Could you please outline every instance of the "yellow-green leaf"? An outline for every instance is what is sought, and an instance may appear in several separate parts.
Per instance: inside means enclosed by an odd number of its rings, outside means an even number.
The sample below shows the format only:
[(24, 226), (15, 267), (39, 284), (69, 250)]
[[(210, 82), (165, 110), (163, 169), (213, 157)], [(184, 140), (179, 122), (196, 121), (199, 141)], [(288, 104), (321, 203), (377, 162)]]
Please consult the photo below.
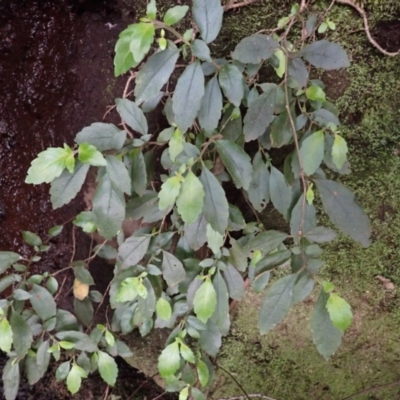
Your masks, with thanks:
[[(60, 176), (66, 166), (72, 150), (67, 146), (69, 148), (49, 148), (38, 154), (37, 158), (32, 161), (31, 166), (28, 171), (28, 174), (25, 182), (33, 184), (50, 183), (55, 178)], [(68, 165), (70, 166), (70, 161)]]
[(345, 331), (352, 321), (353, 316), (350, 305), (345, 300), (335, 293), (331, 293), (327, 301), (326, 307), (329, 313), (330, 318), (334, 326), (342, 331)]
[(159, 210), (163, 210), (170, 206), (174, 205), (176, 199), (179, 194), (181, 186), (181, 182), (182, 178), (179, 176), (176, 176), (168, 178), (161, 187), (161, 190), (158, 195), (159, 199)]
[(203, 283), (198, 289), (195, 294), (193, 302), (194, 310), (199, 320), (206, 323), (208, 319), (212, 316), (216, 308), (217, 301), (217, 297), (216, 292), (210, 278), (207, 278)]
[(160, 297), (156, 305), (156, 312), (158, 317), (166, 321), (168, 321), (170, 318), (172, 314), (172, 310), (170, 305), (168, 301), (161, 297)]
[(6, 318), (3, 318), (0, 322), (0, 349), (6, 353), (10, 352), (13, 341), (13, 334), (11, 326), (9, 322)]
[(275, 53), (275, 55), (279, 61), (279, 66), (276, 68), (274, 68), (278, 76), (278, 77), (282, 78), (285, 72), (286, 68), (286, 58), (284, 52), (280, 49), (278, 49)]
[(189, 224), (195, 222), (200, 214), (202, 210), (204, 202), (204, 194), (205, 196), (203, 185), (193, 172), (189, 171), (184, 180), (181, 186), (181, 190), (176, 202), (177, 204), (178, 210), (184, 222)]
[(180, 365), (180, 359), (179, 346), (178, 342), (174, 342), (166, 347), (162, 352), (158, 360), (158, 368), (160, 375), (164, 378), (172, 376), (179, 369)]
[(340, 170), (345, 162), (347, 157), (348, 148), (345, 139), (341, 136), (337, 134), (336, 133), (332, 149), (332, 159), (337, 168)]
[(95, 166), (103, 166), (107, 165), (107, 162), (101, 153), (97, 150), (95, 146), (89, 144), (84, 142), (79, 145), (78, 153), (78, 157), (81, 162), (85, 164), (89, 164)]

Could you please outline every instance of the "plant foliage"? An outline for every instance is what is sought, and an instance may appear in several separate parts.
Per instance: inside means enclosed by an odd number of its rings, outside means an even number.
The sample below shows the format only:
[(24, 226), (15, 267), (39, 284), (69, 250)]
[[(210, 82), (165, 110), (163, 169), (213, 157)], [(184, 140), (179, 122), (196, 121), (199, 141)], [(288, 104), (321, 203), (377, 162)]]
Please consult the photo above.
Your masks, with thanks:
[[(177, 6), (170, 9), (158, 21), (156, 2), (151, 0), (147, 9), (147, 17), (125, 29), (116, 43), (114, 64), (116, 77), (138, 66), (133, 96), (115, 99), (116, 111), (121, 117), (123, 129), (109, 123), (94, 123), (77, 134), (74, 145), (44, 150), (32, 163), (25, 181), (32, 184), (51, 183), (51, 199), (54, 209), (66, 204), (82, 189), (90, 165), (98, 170), (92, 209), (78, 214), (73, 223), (85, 232), (97, 232), (106, 239), (118, 238), (116, 250), (104, 242), (93, 252), (116, 263), (109, 293), (101, 294), (90, 289), (94, 282), (90, 272), (90, 260), (75, 260), (70, 267), (74, 273), (74, 314), (59, 308), (56, 301), (59, 291), (57, 279), (47, 273), (31, 276), (26, 266), (39, 260), (49, 238), (58, 234), (62, 227), (53, 227), (45, 240), (31, 232), (24, 232), (24, 240), (36, 250), (33, 259), (25, 260), (14, 252), (0, 252), (0, 273), (9, 273), (0, 280), (0, 293), (13, 286), (13, 293), (0, 299), (0, 349), (10, 357), (2, 373), (6, 400), (16, 398), (21, 372), (32, 384), (42, 378), (52, 357), (60, 363), (56, 373), (57, 380), (65, 380), (70, 393), (78, 392), (82, 379), (97, 370), (107, 384), (114, 386), (118, 371), (114, 356), (128, 356), (131, 352), (118, 337), (138, 329), (143, 337), (156, 327), (173, 329), (159, 358), (158, 368), (170, 391), (180, 391), (180, 399), (201, 399), (214, 373), (209, 357), (215, 357), (230, 326), (229, 301), (242, 299), (246, 280), (257, 293), (266, 292), (260, 309), (258, 325), (263, 335), (282, 321), (292, 305), (308, 297), (317, 283), (321, 292), (312, 315), (311, 329), (318, 351), (327, 359), (339, 348), (344, 330), (351, 324), (352, 314), (349, 304), (336, 293), (332, 284), (320, 280), (318, 272), (322, 265), (320, 243), (334, 240), (336, 234), (331, 228), (318, 225), (314, 197), (318, 192), (326, 213), (337, 228), (365, 246), (369, 245), (370, 228), (368, 218), (349, 189), (327, 177), (348, 170), (347, 145), (339, 130), (339, 119), (334, 105), (328, 101), (322, 82), (309, 78), (310, 66), (329, 70), (347, 67), (350, 62), (341, 45), (324, 40), (312, 41), (316, 18), (311, 15), (301, 40), (289, 41), (292, 27), (304, 18), (296, 7), (289, 16), (282, 18), (275, 35), (255, 34), (243, 39), (228, 58), (216, 60), (207, 45), (216, 39), (222, 24), (223, 10), (219, 0), (194, 0), (191, 12), (199, 33), (198, 37), (190, 30), (181, 34), (172, 27), (187, 15), (188, 6)], [(257, 219), (270, 202), (290, 225), (290, 232), (267, 230)], [(113, 314), (106, 325), (93, 326), (94, 303), (102, 301), (104, 296), (109, 296)], [(150, 131), (146, 113), (162, 104), (168, 123), (161, 131)], [(280, 85), (259, 79), (258, 70), (270, 65), (282, 81)], [(123, 235), (122, 224), (126, 219), (142, 220), (143, 228), (127, 237)], [(284, 148), (287, 154), (283, 165), (274, 165), (269, 152), (275, 148)], [(160, 154), (161, 181), (152, 179), (155, 153)], [(251, 204), (255, 217), (243, 212), (238, 197)], [(288, 274), (269, 283), (274, 270), (283, 266)], [(172, 95), (166, 86), (175, 72), (177, 81)], [(185, 69), (174, 69), (179, 58), (186, 63)]]

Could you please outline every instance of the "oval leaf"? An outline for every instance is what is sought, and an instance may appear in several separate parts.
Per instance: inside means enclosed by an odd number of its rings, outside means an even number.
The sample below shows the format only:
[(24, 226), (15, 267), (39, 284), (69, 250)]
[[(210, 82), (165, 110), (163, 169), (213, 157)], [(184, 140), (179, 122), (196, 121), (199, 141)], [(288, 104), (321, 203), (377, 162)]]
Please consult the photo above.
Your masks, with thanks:
[(194, 310), (196, 314), (198, 319), (205, 323), (212, 316), (215, 311), (217, 303), (217, 295), (213, 285), (208, 277), (199, 288), (196, 292), (193, 302)]

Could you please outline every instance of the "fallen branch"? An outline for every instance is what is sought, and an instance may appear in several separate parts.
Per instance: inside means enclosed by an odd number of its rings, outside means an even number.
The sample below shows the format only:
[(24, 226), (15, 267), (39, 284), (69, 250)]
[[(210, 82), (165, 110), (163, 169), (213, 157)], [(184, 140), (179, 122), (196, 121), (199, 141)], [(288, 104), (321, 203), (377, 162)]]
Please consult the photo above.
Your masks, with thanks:
[(243, 400), (247, 398), (256, 398), (268, 400), (276, 400), (272, 398), (271, 397), (260, 394), (249, 394), (245, 396), (239, 396), (228, 398), (222, 398), (218, 400)]

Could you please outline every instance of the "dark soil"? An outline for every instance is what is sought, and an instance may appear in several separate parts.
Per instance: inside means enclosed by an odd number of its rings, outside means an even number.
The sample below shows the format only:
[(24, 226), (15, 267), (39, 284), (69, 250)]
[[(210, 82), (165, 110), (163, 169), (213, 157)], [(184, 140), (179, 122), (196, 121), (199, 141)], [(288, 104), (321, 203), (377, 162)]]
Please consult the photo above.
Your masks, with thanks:
[[(33, 186), (24, 183), (31, 161), (42, 151), (48, 147), (58, 147), (66, 143), (72, 146), (75, 135), (84, 127), (102, 119), (107, 105), (114, 103), (114, 98), (120, 96), (125, 82), (125, 78), (115, 79), (113, 75), (113, 50), (119, 31), (123, 29), (126, 21), (136, 16), (134, 10), (123, 18), (115, 0), (1, 0), (0, 5), (0, 143), (0, 251), (13, 250), (27, 257), (32, 256), (32, 249), (23, 243), (21, 232), (27, 230), (37, 233), (46, 241), (48, 229), (54, 225), (66, 223), (85, 207), (79, 198), (55, 212), (51, 206), (48, 185)], [(84, 381), (82, 391), (77, 396), (71, 396), (67, 391), (64, 383), (56, 384), (54, 377), (55, 365), (40, 382), (32, 387), (22, 381), (18, 399), (105, 399), (114, 394), (122, 399), (145, 398), (152, 399), (164, 392), (154, 383), (119, 359), (119, 378), (115, 389), (110, 389), (107, 396), (107, 386), (97, 374)], [(36, 272), (54, 272), (69, 265), (72, 253), (72, 229), (69, 223), (60, 236), (49, 241), (52, 246), (39, 263), (31, 268)], [(104, 290), (112, 274), (112, 267), (98, 262), (93, 267), (98, 290)], [(91, 242), (85, 235), (77, 235), (75, 260), (87, 258)], [(66, 274), (65, 287), (66, 291), (59, 306), (71, 310), (71, 296), (70, 289), (73, 277)], [(6, 358), (0, 354), (0, 374)], [(141, 391), (134, 392), (143, 384)]]

